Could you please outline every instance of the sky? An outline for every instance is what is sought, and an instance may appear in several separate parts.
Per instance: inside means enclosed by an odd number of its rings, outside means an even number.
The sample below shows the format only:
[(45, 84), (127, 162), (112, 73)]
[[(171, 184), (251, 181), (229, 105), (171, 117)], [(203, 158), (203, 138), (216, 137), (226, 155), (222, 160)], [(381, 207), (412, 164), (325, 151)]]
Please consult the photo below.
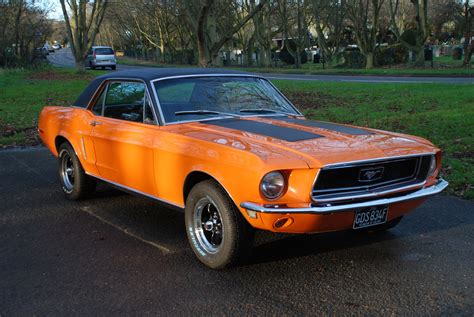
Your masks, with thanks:
[(61, 6), (59, 0), (36, 0), (35, 2), (37, 6), (43, 7), (44, 8), (48, 10), (48, 17), (52, 19), (58, 20), (62, 20), (63, 16)]

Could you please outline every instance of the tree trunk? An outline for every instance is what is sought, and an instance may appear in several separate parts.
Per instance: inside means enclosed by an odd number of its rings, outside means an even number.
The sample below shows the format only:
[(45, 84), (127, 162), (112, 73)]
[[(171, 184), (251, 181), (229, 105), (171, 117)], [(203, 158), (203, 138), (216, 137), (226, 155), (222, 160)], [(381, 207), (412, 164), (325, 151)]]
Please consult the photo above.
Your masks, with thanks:
[(420, 46), (422, 47), (417, 47), (416, 56), (416, 58), (415, 65), (419, 67), (424, 67), (425, 63), (424, 48), (424, 46)]
[(295, 67), (299, 69), (300, 67), (301, 69), (301, 54), (299, 46), (297, 46), (296, 50), (295, 63)]
[(198, 57), (199, 55), (198, 63), (199, 67), (208, 67), (208, 66), (210, 62), (208, 58), (207, 59), (207, 54), (205, 46), (205, 43), (204, 43), (198, 39), (198, 44), (197, 42), (198, 50)]
[(244, 54), (245, 58), (244, 61), (244, 65), (249, 67), (252, 66), (253, 66), (253, 61), (254, 43), (254, 37), (253, 37), (245, 44), (247, 44), (245, 48), (244, 49)]
[(319, 24), (317, 24), (316, 27), (316, 31), (318, 39), (319, 49), (319, 53), (322, 59), (323, 57), (324, 59), (324, 63), (326, 63), (328, 68), (331, 68), (332, 64), (332, 53), (328, 46), (328, 45), (324, 36), (323, 30)]
[(463, 66), (466, 67), (470, 67), (471, 60), (474, 49), (474, 45), (471, 40), (471, 45), (464, 49), (464, 55)]
[(85, 65), (84, 61), (77, 61), (76, 59), (75, 64), (76, 70), (80, 72), (85, 71)]
[(262, 47), (261, 47), (259, 51), (259, 66), (262, 67), (266, 68), (271, 67), (271, 51), (270, 49), (266, 49)]
[(366, 60), (366, 64), (365, 68), (368, 69), (372, 69), (374, 66), (374, 53), (372, 52), (366, 52), (365, 55)]
[(474, 44), (473, 44), (471, 39), (472, 35), (471, 31), (472, 19), (472, 14), (470, 17), (469, 6), (469, 0), (466, 0), (464, 4), (464, 9), (465, 29), (464, 36), (465, 42), (463, 43), (464, 45), (464, 51), (463, 49), (464, 55), (463, 65), (464, 67), (468, 67), (470, 66), (470, 62), (473, 50), (474, 50)]

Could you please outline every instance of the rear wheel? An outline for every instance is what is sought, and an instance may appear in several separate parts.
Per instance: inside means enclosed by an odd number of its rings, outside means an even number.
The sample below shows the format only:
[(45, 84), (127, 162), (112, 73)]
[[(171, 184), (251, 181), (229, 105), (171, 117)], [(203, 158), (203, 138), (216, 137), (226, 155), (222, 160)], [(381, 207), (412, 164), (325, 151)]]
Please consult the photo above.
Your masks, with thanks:
[(113, 70), (116, 70), (116, 66), (111, 66), (112, 71)]
[(222, 269), (245, 261), (251, 253), (252, 245), (254, 234), (254, 230), (243, 217), (232, 201), (221, 187), (215, 182), (211, 180), (206, 180), (195, 185), (191, 190), (186, 201), (185, 218), (188, 239), (192, 249), (198, 259), (207, 266), (214, 269)]
[(65, 195), (68, 199), (75, 200), (82, 198), (94, 191), (96, 186), (96, 182), (95, 179), (87, 175), (84, 170), (72, 147), (69, 143), (63, 143), (59, 148), (59, 162), (58, 171), (62, 189)]
[(90, 60), (89, 64), (89, 68), (92, 70), (95, 70), (95, 67), (94, 67), (92, 62)]

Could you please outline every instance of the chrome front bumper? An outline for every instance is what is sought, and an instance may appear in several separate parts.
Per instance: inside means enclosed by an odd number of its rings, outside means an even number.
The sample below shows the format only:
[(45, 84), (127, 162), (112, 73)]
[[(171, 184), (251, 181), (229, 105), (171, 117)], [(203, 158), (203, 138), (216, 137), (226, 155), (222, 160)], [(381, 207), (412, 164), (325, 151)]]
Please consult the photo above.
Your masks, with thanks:
[(304, 213), (323, 214), (346, 211), (351, 209), (355, 209), (380, 205), (390, 204), (418, 199), (437, 194), (444, 190), (448, 186), (448, 182), (440, 178), (435, 185), (421, 189), (415, 192), (402, 196), (376, 199), (368, 201), (344, 204), (333, 206), (330, 205), (322, 207), (292, 208), (287, 208), (267, 207), (250, 202), (243, 202), (240, 206), (248, 211), (254, 212), (271, 213)]

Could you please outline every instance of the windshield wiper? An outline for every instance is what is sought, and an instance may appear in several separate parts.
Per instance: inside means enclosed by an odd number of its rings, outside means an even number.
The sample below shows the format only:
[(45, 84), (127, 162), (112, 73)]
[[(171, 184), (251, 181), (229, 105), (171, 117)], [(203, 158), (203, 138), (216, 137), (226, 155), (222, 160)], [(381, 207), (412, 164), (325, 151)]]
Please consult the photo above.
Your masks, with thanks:
[(254, 108), (250, 109), (250, 108), (248, 109), (240, 109), (240, 112), (244, 112), (263, 113), (269, 113), (282, 114), (292, 116), (299, 116), (299, 114), (294, 113), (290, 113), (282, 111), (275, 110), (266, 108)]
[(206, 115), (213, 114), (229, 116), (234, 117), (240, 117), (239, 115), (235, 114), (217, 111), (204, 109), (200, 109), (198, 110), (188, 110), (178, 111), (173, 114), (176, 115), (186, 115), (190, 114), (199, 115)]

